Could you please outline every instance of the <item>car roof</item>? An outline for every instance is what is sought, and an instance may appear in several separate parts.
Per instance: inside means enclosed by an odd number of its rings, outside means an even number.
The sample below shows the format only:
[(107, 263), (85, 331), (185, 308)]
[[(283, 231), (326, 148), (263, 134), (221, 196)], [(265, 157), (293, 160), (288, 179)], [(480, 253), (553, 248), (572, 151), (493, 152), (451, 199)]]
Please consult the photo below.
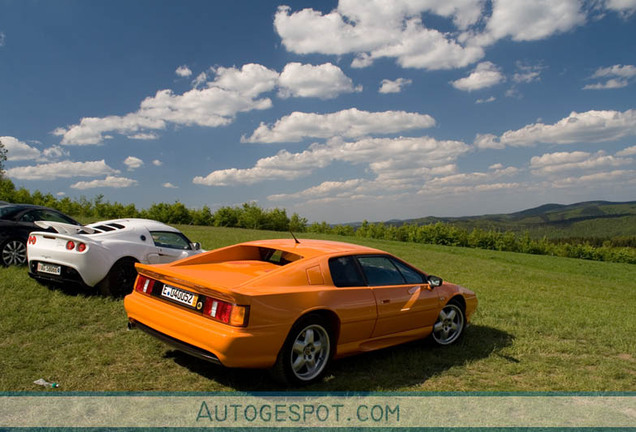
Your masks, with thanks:
[(365, 253), (380, 253), (385, 254), (386, 252), (376, 249), (364, 246), (341, 242), (333, 241), (309, 239), (299, 239), (298, 243), (293, 239), (270, 239), (268, 240), (261, 240), (242, 243), (242, 245), (255, 246), (281, 250), (299, 255), (305, 258), (310, 258), (318, 256), (331, 255)]
[(48, 210), (64, 214), (58, 210), (48, 207), (39, 205), (19, 203), (5, 203), (0, 205), (0, 215), (4, 216), (13, 215), (22, 211), (27, 210)]

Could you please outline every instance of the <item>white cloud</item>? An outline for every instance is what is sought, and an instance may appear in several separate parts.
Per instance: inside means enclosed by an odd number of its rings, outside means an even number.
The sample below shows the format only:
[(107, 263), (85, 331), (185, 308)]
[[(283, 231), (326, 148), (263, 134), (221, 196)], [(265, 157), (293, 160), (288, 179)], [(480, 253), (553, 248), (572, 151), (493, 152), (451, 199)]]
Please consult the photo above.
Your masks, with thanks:
[(314, 144), (301, 153), (293, 153), (283, 150), (274, 156), (258, 160), (254, 167), (245, 169), (234, 168), (214, 171), (205, 177), (195, 177), (192, 183), (213, 186), (226, 186), (238, 184), (254, 184), (262, 181), (280, 179), (291, 180), (307, 176), (317, 169), (325, 167), (337, 161), (349, 163), (353, 165), (364, 164), (381, 180), (390, 183), (409, 184), (419, 177), (430, 175), (440, 170), (444, 172), (455, 169), (451, 165), (461, 155), (469, 151), (470, 147), (459, 141), (439, 141), (429, 137), (409, 138), (370, 138), (352, 142), (345, 142), (339, 139), (335, 139), (324, 145)]
[(483, 50), (479, 47), (465, 47), (450, 38), (449, 34), (424, 27), (420, 14), (427, 12), (453, 19), (454, 24), (461, 30), (478, 21), (482, 7), (481, 1), (467, 0), (455, 0), (419, 2), (401, 1), (386, 2), (362, 0), (349, 0), (339, 2), (338, 9), (326, 14), (310, 9), (306, 9), (292, 13), (288, 6), (280, 6), (274, 19), (274, 25), (286, 49), (297, 54), (319, 53), (336, 55), (355, 54), (354, 67), (366, 67), (376, 59), (384, 57), (394, 58), (402, 67), (421, 68), (433, 70), (463, 67), (483, 57)]
[(616, 185), (636, 185), (636, 170), (612, 170), (614, 171), (602, 172), (580, 176), (574, 176), (556, 180), (550, 183), (553, 188), (574, 188), (579, 189), (583, 187), (596, 188), (607, 186), (611, 187), (612, 189), (616, 188)]
[(609, 9), (619, 13), (625, 18), (627, 18), (633, 14), (636, 10), (636, 0), (606, 0), (606, 7)]
[(636, 66), (630, 65), (614, 65), (614, 66), (598, 68), (595, 73), (589, 79), (598, 79), (602, 78), (607, 80), (605, 81), (586, 85), (582, 88), (585, 90), (600, 90), (622, 88), (628, 86), (636, 77)]
[(60, 162), (11, 168), (6, 171), (6, 176), (21, 180), (51, 180), (59, 178), (86, 177), (93, 177), (103, 175), (119, 173), (119, 171), (107, 166), (104, 160), (99, 161), (81, 162), (64, 161)]
[[(112, 132), (138, 139), (149, 139), (155, 137), (150, 131), (164, 130), (168, 124), (188, 126), (218, 127), (231, 123), (236, 113), (271, 108), (270, 98), (257, 99), (259, 93), (273, 88), (272, 79), (267, 80), (268, 70), (262, 66), (250, 64), (241, 69), (229, 68), (216, 68), (216, 80), (203, 89), (193, 89), (180, 95), (175, 94), (170, 90), (160, 90), (153, 96), (143, 100), (138, 111), (121, 116), (109, 116), (101, 118), (83, 118), (78, 125), (56, 129), (53, 134), (63, 137), (62, 144), (69, 145), (82, 145), (101, 144), (107, 137), (106, 133)], [(275, 84), (277, 74), (273, 71)]]
[(1, 47), (5, 46), (6, 41), (6, 37), (5, 33), (1, 32), (0, 33), (0, 47)]
[(435, 125), (435, 121), (430, 115), (397, 111), (373, 112), (363, 111), (354, 108), (328, 114), (322, 114), (295, 112), (278, 120), (274, 125), (270, 126), (263, 123), (247, 138), (243, 137), (241, 141), (253, 143), (298, 142), (306, 138), (329, 138), (339, 136), (350, 138), (359, 137), (371, 134), (390, 134), (417, 129), (428, 128)]
[(636, 146), (631, 146), (616, 153), (617, 156), (621, 157), (628, 156), (632, 156), (636, 155)]
[(576, 0), (561, 0), (556, 2), (552, 0), (537, 0), (529, 1), (507, 0), (495, 0), (492, 4), (492, 14), (487, 22), (485, 31), (475, 36), (470, 42), (483, 46), (489, 45), (501, 39), (509, 37), (514, 41), (531, 41), (545, 39), (555, 34), (568, 31), (584, 23), (586, 18), (581, 8), (581, 4)]
[(485, 99), (478, 99), (474, 102), (477, 104), (481, 104), (494, 102), (497, 99), (493, 96), (490, 97)]
[(282, 74), (258, 64), (247, 64), (240, 68), (231, 68), (219, 67), (211, 69), (215, 77), (213, 81), (206, 82), (207, 74), (203, 73), (194, 81), (196, 87), (182, 94), (176, 94), (167, 89), (158, 91), (154, 96), (143, 99), (137, 111), (122, 116), (114, 115), (99, 118), (95, 117), (86, 117), (81, 119), (79, 124), (57, 128), (51, 133), (62, 137), (61, 145), (89, 145), (102, 144), (104, 140), (112, 138), (112, 133), (121, 134), (130, 139), (145, 140), (158, 139), (157, 131), (165, 130), (169, 125), (184, 126), (220, 127), (232, 123), (238, 113), (271, 108), (272, 102), (270, 98), (260, 96), (264, 93), (272, 91), (279, 85), (280, 95), (287, 97), (317, 97), (325, 99), (332, 98), (344, 93), (360, 91), (362, 87), (354, 87), (352, 82), (338, 67), (328, 63), (318, 66), (291, 63), (284, 70)]
[(162, 166), (163, 164), (163, 162), (159, 160), (155, 159), (157, 160), (153, 160), (152, 163), (155, 166)]
[(144, 162), (140, 159), (131, 155), (124, 160), (124, 164), (128, 167), (128, 171), (132, 171), (144, 165)]
[(603, 150), (593, 154), (590, 153), (577, 151), (578, 152), (561, 152), (546, 154), (532, 158), (530, 164), (531, 172), (535, 175), (541, 176), (552, 175), (562, 176), (565, 171), (578, 171), (601, 170), (611, 167), (616, 167), (633, 163), (632, 159), (607, 155)]
[(285, 67), (280, 75), (278, 82), (279, 88), (279, 96), (283, 98), (294, 97), (316, 97), (322, 99), (332, 99), (344, 93), (360, 92), (362, 87), (354, 87), (352, 80), (344, 74), (340, 68), (330, 63), (315, 66), (307, 64), (295, 63), (289, 63)]
[(7, 151), (7, 160), (10, 161), (33, 160), (40, 158), (42, 154), (40, 150), (30, 146), (24, 142), (17, 139), (17, 138), (9, 136), (1, 136), (0, 140)]
[(457, 89), (470, 92), (476, 90), (491, 87), (505, 81), (505, 77), (497, 66), (490, 62), (482, 62), (477, 65), (475, 69), (471, 72), (469, 76), (453, 81), (451, 84)]
[(528, 65), (521, 62), (516, 62), (516, 71), (512, 78), (513, 82), (518, 83), (529, 83), (541, 80), (541, 73), (544, 68), (542, 65)]
[(499, 149), (509, 146), (530, 146), (540, 143), (563, 144), (604, 142), (617, 140), (629, 136), (636, 135), (636, 110), (628, 110), (624, 112), (614, 111), (599, 111), (594, 110), (581, 113), (573, 112), (567, 117), (551, 125), (540, 123), (531, 124), (517, 130), (506, 132), (499, 137), (489, 134), (477, 136), (474, 143), (478, 148), (494, 148)]
[(405, 87), (412, 84), (412, 80), (403, 78), (399, 78), (393, 81), (391, 80), (385, 79), (381, 82), (381, 86), (378, 92), (384, 94), (393, 93), (400, 93), (403, 89)]
[(188, 77), (192, 75), (192, 72), (190, 68), (185, 65), (181, 65), (183, 66), (179, 66), (175, 71), (176, 74), (181, 77)]
[(104, 180), (81, 181), (76, 183), (70, 186), (71, 188), (76, 189), (82, 190), (98, 188), (125, 188), (136, 185), (139, 183), (135, 180), (123, 177), (107, 176)]
[(178, 189), (178, 187), (169, 182), (167, 182), (162, 185), (164, 188), (173, 189)]
[[(323, 54), (341, 56), (349, 53), (354, 56), (352, 67), (367, 67), (380, 58), (393, 58), (401, 67), (433, 70), (459, 68), (465, 67), (484, 58), (484, 48), (504, 38), (510, 38), (514, 41), (531, 41), (545, 39), (559, 33), (566, 32), (585, 23), (586, 17), (578, 0), (537, 0), (529, 1), (507, 0), (395, 0), (390, 2), (378, 0), (340, 0), (336, 9), (326, 14), (309, 8), (293, 12), (289, 6), (280, 6), (275, 16), (274, 26), (286, 50), (298, 54)], [(431, 28), (427, 15), (437, 15), (451, 20), (454, 27), (441, 29)], [(630, 2), (634, 0), (609, 0), (613, 2)]]

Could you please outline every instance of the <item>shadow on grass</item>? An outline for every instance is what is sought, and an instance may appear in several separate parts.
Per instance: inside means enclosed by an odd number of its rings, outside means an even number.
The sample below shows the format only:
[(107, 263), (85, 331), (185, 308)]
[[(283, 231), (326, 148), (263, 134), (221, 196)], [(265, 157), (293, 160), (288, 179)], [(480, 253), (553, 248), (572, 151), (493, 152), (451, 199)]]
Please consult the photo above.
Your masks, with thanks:
[[(466, 330), (466, 334), (451, 347), (439, 347), (428, 339), (333, 361), (322, 382), (299, 389), (306, 391), (389, 391), (422, 384), (431, 378), (441, 374), (452, 368), (459, 367), (495, 355), (504, 348), (511, 345), (514, 339), (513, 335), (491, 327), (473, 325)], [(234, 369), (225, 368), (200, 360), (178, 351), (169, 351), (166, 356), (174, 359), (176, 363), (220, 384), (241, 391), (267, 391), (288, 390), (276, 383), (266, 370)], [(517, 362), (518, 360), (504, 356), (508, 361)]]

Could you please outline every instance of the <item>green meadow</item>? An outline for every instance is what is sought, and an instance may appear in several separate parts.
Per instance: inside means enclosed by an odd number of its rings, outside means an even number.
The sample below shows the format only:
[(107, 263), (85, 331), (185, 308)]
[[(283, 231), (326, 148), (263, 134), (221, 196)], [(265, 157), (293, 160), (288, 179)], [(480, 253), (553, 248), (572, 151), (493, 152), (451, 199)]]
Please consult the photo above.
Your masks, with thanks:
[[(474, 290), (479, 298), (479, 307), (463, 338), (452, 347), (438, 348), (426, 340), (335, 361), (323, 381), (304, 389), (315, 391), (635, 391), (636, 384), (636, 266), (556, 257), (304, 233), (308, 237), (348, 241), (372, 246), (395, 254), (425, 271)], [(127, 319), (121, 299), (106, 298), (70, 287), (49, 288), (30, 279), (25, 268), (0, 268), (0, 290), (2, 310), (0, 316), (0, 391), (41, 391), (32, 381), (42, 378), (59, 383), (61, 388), (49, 391), (264, 391), (281, 390), (265, 370), (227, 370), (175, 351), (144, 333), (126, 328)], [(211, 227), (179, 226), (191, 239), (210, 249), (249, 240), (290, 236), (286, 233)]]

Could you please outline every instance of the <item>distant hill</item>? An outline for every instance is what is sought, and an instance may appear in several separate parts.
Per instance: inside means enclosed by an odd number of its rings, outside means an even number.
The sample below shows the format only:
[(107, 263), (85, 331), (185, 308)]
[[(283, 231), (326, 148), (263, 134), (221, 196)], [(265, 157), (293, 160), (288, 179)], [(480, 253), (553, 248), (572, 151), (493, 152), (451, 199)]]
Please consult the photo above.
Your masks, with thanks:
[(590, 238), (608, 238), (626, 236), (636, 236), (636, 201), (624, 202), (592, 201), (567, 205), (555, 204), (547, 204), (534, 208), (508, 214), (494, 214), (477, 216), (457, 217), (429, 217), (405, 220), (393, 220), (384, 222), (388, 225), (416, 224), (420, 225), (441, 222), (450, 224), (470, 230), (477, 228), (488, 230), (510, 231), (517, 232), (529, 232), (532, 237), (565, 238), (575, 237)]

